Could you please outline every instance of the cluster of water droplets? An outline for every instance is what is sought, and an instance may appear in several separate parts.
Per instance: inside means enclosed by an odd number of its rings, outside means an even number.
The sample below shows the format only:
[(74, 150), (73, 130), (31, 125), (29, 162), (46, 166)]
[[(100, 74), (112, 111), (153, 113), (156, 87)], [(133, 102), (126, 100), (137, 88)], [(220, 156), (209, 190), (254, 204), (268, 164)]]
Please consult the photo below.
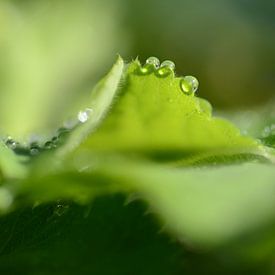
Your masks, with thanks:
[(51, 150), (55, 148), (64, 143), (65, 140), (70, 132), (77, 127), (82, 124), (88, 121), (93, 111), (91, 108), (87, 108), (79, 112), (76, 117), (70, 119), (64, 122), (62, 127), (55, 131), (51, 138), (46, 140), (38, 136), (34, 135), (30, 137), (28, 142), (20, 143), (14, 139), (10, 136), (3, 138), (3, 140), (7, 147), (14, 151), (15, 153), (20, 155), (35, 156), (42, 152)]
[[(145, 65), (141, 67), (140, 68), (140, 73), (144, 75), (153, 73), (154, 72), (157, 76), (162, 78), (166, 77), (170, 75), (174, 75), (175, 65), (175, 63), (169, 60), (166, 60), (161, 63), (160, 64), (160, 60), (156, 57), (149, 57), (146, 61)], [(199, 83), (197, 79), (193, 76), (187, 76), (181, 77), (180, 82), (180, 87), (181, 91), (188, 95), (193, 95), (198, 89)]]
[(69, 204), (65, 202), (61, 201), (63, 200), (58, 200), (56, 205), (54, 209), (54, 214), (60, 217), (61, 216), (67, 212), (69, 208)]

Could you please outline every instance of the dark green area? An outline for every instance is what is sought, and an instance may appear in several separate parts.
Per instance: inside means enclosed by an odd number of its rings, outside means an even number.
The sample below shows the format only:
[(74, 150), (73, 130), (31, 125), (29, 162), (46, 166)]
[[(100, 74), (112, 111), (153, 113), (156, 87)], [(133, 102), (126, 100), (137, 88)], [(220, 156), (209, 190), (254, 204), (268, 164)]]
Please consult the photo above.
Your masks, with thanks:
[(1, 218), (0, 223), (0, 273), (12, 275), (23, 274), (66, 274), (70, 275), (83, 274), (145, 275), (158, 274), (163, 275), (198, 274), (256, 274), (268, 274), (270, 264), (262, 263), (251, 266), (240, 258), (236, 258), (236, 251), (227, 252), (222, 250), (215, 254), (203, 252), (188, 245), (184, 248), (179, 242), (161, 230), (160, 223), (149, 213), (147, 205), (139, 201), (127, 202), (126, 196), (121, 195), (101, 197), (88, 205), (82, 206), (68, 202), (63, 202), (64, 211), (58, 212), (58, 202), (19, 210)]
[(184, 265), (184, 253), (180, 245), (165, 233), (160, 233), (158, 224), (151, 214), (146, 214), (147, 207), (144, 203), (134, 202), (125, 205), (126, 199), (122, 194), (117, 196), (103, 197), (97, 199), (89, 205), (82, 206), (67, 202), (68, 207), (64, 213), (57, 212), (57, 203), (22, 209), (1, 218), (0, 223), (1, 236), (0, 241), (0, 274), (53, 274), (149, 274), (180, 274)]
[[(271, 0), (212, 0), (208, 1), (176, 0), (165, 1), (149, 0), (132, 1), (124, 0), (0, 0), (0, 275), (84, 275), (88, 274), (103, 275), (180, 275), (184, 274), (239, 275), (275, 275), (275, 269), (275, 113), (274, 102), (258, 107), (275, 96), (275, 35), (275, 2)], [(181, 76), (194, 75), (200, 82), (198, 95), (208, 100), (183, 93)], [(149, 56), (157, 56), (162, 61), (169, 59), (176, 63), (175, 71), (144, 64)], [(118, 52), (121, 56), (107, 75), (96, 85), (97, 81), (108, 71)], [(80, 121), (78, 114), (88, 108), (88, 121)], [(227, 113), (226, 109), (240, 109), (240, 112)], [(215, 117), (217, 108), (222, 108), (224, 112)], [(259, 106), (254, 110), (244, 111), (254, 105)], [(221, 119), (226, 115), (234, 123)]]

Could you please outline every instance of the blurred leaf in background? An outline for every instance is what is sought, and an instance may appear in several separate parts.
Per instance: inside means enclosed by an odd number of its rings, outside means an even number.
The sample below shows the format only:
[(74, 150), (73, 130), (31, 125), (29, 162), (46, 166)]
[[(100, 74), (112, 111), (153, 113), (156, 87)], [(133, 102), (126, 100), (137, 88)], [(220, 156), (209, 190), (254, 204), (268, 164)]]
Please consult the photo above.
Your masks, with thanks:
[(202, 97), (209, 99), (215, 107), (224, 108), (241, 108), (256, 105), (267, 100), (275, 95), (275, 39), (274, 32), (275, 2), (271, 0), (265, 1), (258, 0), (248, 1), (244, 0), (240, 1), (220, 0), (203, 1), (181, 0), (161, 1), (153, 0), (149, 1), (142, 0), (134, 2), (124, 1), (128, 8), (126, 21), (130, 24), (133, 43), (132, 56), (139, 55), (141, 60), (153, 54), (162, 59), (169, 58), (176, 61), (178, 73), (183, 74), (190, 71), (200, 79), (201, 86), (200, 93)]
[[(207, 1), (175, 0), (168, 1), (46, 0), (1, 0), (0, 5), (0, 136), (10, 135), (19, 141), (25, 141), (35, 134), (49, 136), (50, 148), (36, 147), (38, 154), (32, 155), (31, 145), (26, 147), (27, 155), (14, 154), (15, 149), (1, 141), (0, 150), (0, 208), (1, 212), (0, 223), (0, 273), (19, 274), (24, 270), (29, 274), (161, 274), (274, 274), (274, 199), (275, 195), (274, 168), (274, 138), (275, 134), (273, 103), (253, 112), (245, 112), (245, 108), (268, 100), (274, 93), (275, 39), (273, 35), (275, 7), (273, 2), (218, 0)], [(194, 74), (201, 80), (201, 95), (212, 101), (213, 106), (224, 109), (241, 108), (241, 112), (222, 113), (235, 121), (246, 136), (241, 135), (239, 129), (227, 121), (213, 117), (211, 105), (207, 101), (183, 92), (180, 80), (171, 69), (166, 77), (160, 77), (157, 65), (147, 74), (140, 74), (142, 65), (136, 60), (129, 65), (128, 61), (139, 56), (141, 61), (151, 55), (158, 56), (162, 60), (169, 58), (175, 61), (178, 75)], [(74, 128), (66, 132), (66, 138), (62, 141), (62, 132), (55, 136), (51, 134), (70, 116), (87, 107), (92, 107), (91, 114)], [(98, 80), (112, 63), (117, 53), (125, 57), (126, 62), (119, 57), (110, 72), (95, 86)]]
[(8, 134), (18, 139), (24, 140), (31, 134), (48, 134), (56, 127), (60, 126), (66, 117), (71, 113), (78, 110), (80, 104), (85, 98), (101, 74), (105, 72), (107, 67), (111, 65), (117, 52), (127, 48), (127, 41), (123, 35), (123, 47), (117, 47), (124, 31), (119, 27), (120, 18), (122, 10), (119, 2), (75, 0), (67, 1), (63, 0), (51, 1), (13, 1), (5, 0), (0, 2), (0, 121), (2, 134)]
[[(258, 104), (267, 100), (274, 95), (275, 85), (274, 73), (275, 69), (275, 60), (273, 27), (275, 7), (273, 1), (267, 1), (264, 6), (257, 0), (251, 2), (243, 1), (214, 0), (208, 1), (173, 0), (168, 2), (148, 1), (129, 2), (125, 0), (115, 1), (90, 1), (86, 0), (74, 1), (19, 1), (3, 0), (0, 4), (0, 82), (1, 86), (0, 113), (1, 131), (17, 137), (31, 133), (41, 133), (43, 124), (49, 131), (61, 123), (69, 115), (64, 113), (66, 109), (73, 113), (81, 104), (73, 101), (84, 101), (88, 91), (111, 63), (115, 54), (120, 53), (129, 60), (138, 56), (143, 60), (152, 54), (164, 59), (169, 58), (176, 61), (178, 73), (191, 72), (199, 78), (201, 83), (201, 95), (207, 98), (216, 106), (222, 108), (236, 108)], [(48, 106), (51, 106), (51, 112), (47, 112)]]

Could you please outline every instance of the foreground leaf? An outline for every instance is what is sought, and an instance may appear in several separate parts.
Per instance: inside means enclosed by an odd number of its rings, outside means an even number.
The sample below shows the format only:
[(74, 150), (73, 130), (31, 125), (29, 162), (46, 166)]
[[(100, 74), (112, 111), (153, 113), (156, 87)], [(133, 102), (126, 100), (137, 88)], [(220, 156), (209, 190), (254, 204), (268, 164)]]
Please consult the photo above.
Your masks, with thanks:
[(162, 218), (166, 228), (181, 238), (200, 246), (210, 247), (224, 244), (245, 234), (269, 225), (275, 221), (274, 209), (275, 205), (275, 177), (274, 166), (270, 164), (248, 164), (210, 168), (170, 168), (166, 166), (149, 163), (135, 162), (115, 157), (94, 160), (92, 154), (87, 155), (77, 156), (76, 160), (86, 162), (82, 172), (75, 172), (74, 169), (61, 172), (57, 171), (47, 176), (38, 176), (27, 179), (23, 185), (19, 185), (18, 191), (22, 200), (31, 202), (35, 200), (44, 201), (55, 200), (59, 198), (71, 199), (84, 203), (99, 195), (123, 192), (127, 194), (134, 192), (141, 194), (141, 198), (149, 202), (158, 216)]
[(203, 245), (210, 246), (224, 243), (265, 226), (270, 225), (275, 221), (274, 209), (275, 205), (275, 177), (274, 166), (270, 165), (252, 164), (246, 164), (247, 165), (234, 166), (212, 169), (168, 170), (161, 168), (155, 168), (145, 167), (141, 170), (137, 169), (124, 167), (124, 174), (131, 170), (130, 177), (135, 184), (137, 189), (142, 191), (144, 195), (156, 209), (158, 214), (162, 216), (167, 227), (174, 232), (191, 241)]
[(91, 93), (89, 100), (85, 107), (89, 109), (91, 113), (91, 116), (86, 123), (78, 127), (70, 134), (69, 138), (65, 144), (58, 151), (58, 157), (62, 156), (76, 148), (86, 138), (88, 134), (92, 134), (96, 129), (96, 128), (104, 118), (108, 112), (118, 89), (119, 84), (121, 80), (124, 67), (124, 62), (120, 56), (117, 60), (110, 71), (96, 86)]
[(180, 89), (180, 78), (176, 78), (171, 74), (164, 78), (157, 76), (155, 72), (145, 75), (140, 74), (140, 65), (138, 61), (134, 61), (129, 67), (126, 73), (124, 82), (119, 93), (119, 97), (113, 107), (109, 115), (99, 127), (97, 131), (91, 135), (80, 147), (81, 148), (99, 152), (128, 152), (142, 154), (142, 153), (175, 158), (194, 153), (211, 152), (216, 153), (221, 152), (257, 152), (259, 148), (257, 142), (248, 137), (241, 136), (239, 130), (228, 121), (218, 118), (212, 117), (210, 104), (206, 101), (196, 97), (184, 94)]
[(259, 107), (244, 111), (234, 112), (223, 112), (222, 114), (227, 117), (235, 123), (241, 130), (245, 134), (261, 140), (264, 145), (271, 147), (275, 147), (275, 113), (274, 111), (275, 107), (275, 103), (274, 99), (266, 104)]
[(91, 204), (84, 206), (77, 205), (71, 202), (63, 202), (64, 211), (60, 210), (61, 203), (44, 204), (33, 208), (29, 207), (19, 209), (15, 212), (0, 218), (0, 274), (22, 274), (22, 270), (27, 274), (33, 275), (42, 274), (74, 275), (79, 274), (112, 274), (116, 275), (127, 274), (182, 274), (184, 255), (183, 250), (179, 243), (173, 242), (167, 234), (160, 234), (156, 220), (149, 215), (144, 215), (146, 207), (143, 203), (135, 202), (125, 207), (125, 196), (119, 195), (98, 198)]
[(73, 0), (69, 1), (62, 0), (54, 1), (24, 1), (2, 0), (0, 5), (0, 113), (1, 135), (10, 135), (15, 139), (21, 142), (28, 140), (30, 135), (35, 134), (50, 136), (53, 130), (60, 126), (67, 116), (77, 111), (82, 102), (86, 99), (87, 94), (109, 62), (117, 51), (116, 46), (119, 42), (120, 32), (117, 27), (117, 19), (118, 13), (114, 12), (114, 6), (119, 7), (119, 3), (106, 5), (100, 1)]
[(0, 142), (0, 174), (1, 174), (0, 178), (0, 182), (1, 182), (8, 178), (22, 178), (26, 176), (27, 174), (27, 169), (22, 162), (23, 162), (24, 158), (22, 158), (16, 155), (1, 141)]

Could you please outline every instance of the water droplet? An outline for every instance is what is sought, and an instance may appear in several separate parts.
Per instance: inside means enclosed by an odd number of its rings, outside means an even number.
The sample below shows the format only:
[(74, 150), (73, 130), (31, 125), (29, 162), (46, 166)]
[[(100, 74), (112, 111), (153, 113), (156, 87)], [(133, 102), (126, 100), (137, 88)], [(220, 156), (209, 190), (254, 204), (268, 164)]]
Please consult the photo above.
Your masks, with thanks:
[(140, 67), (140, 73), (145, 75), (151, 73), (152, 71), (151, 69), (150, 71), (150, 66), (144, 65), (146, 66)]
[(37, 155), (39, 152), (39, 146), (37, 142), (34, 142), (30, 144), (30, 154), (33, 156)]
[(78, 114), (78, 119), (81, 123), (85, 123), (89, 118), (90, 115), (93, 110), (89, 108), (85, 109), (85, 111), (80, 111)]
[(156, 68), (158, 68), (160, 66), (160, 62), (158, 58), (156, 57), (150, 57), (146, 60), (146, 64), (152, 65)]
[(175, 68), (175, 63), (169, 60), (166, 60), (162, 62), (161, 67), (167, 67), (171, 69), (172, 70), (176, 69)]
[(7, 189), (3, 187), (0, 187), (0, 210), (3, 211), (7, 210), (12, 204), (13, 200), (13, 196), (11, 192)]
[(175, 68), (175, 63), (169, 60), (166, 60), (162, 62), (161, 66), (157, 71), (157, 75), (160, 77), (165, 77), (173, 73)]
[(52, 141), (47, 141), (46, 143), (45, 141), (44, 148), (48, 150), (53, 148), (54, 146), (52, 145), (54, 145)]
[(66, 213), (69, 207), (69, 205), (61, 203), (62, 202), (58, 202), (58, 205), (57, 203), (56, 207), (54, 211), (54, 214), (58, 215), (56, 216), (61, 216)]
[(195, 77), (191, 76), (186, 76), (182, 78), (180, 82), (180, 87), (183, 92), (189, 95), (193, 94), (197, 91), (199, 84), (198, 80)]
[(32, 147), (30, 150), (30, 154), (33, 156), (40, 154), (39, 153), (39, 148), (37, 147)]
[(138, 73), (142, 74), (143, 75), (150, 74), (156, 70), (160, 66), (160, 62), (158, 58), (154, 57), (150, 57), (146, 60), (146, 64), (144, 66), (140, 67)]
[(17, 142), (15, 141), (9, 136), (6, 141), (6, 144), (10, 149), (15, 150), (17, 146)]
[(57, 144), (59, 140), (58, 136), (54, 136), (51, 141), (52, 141), (52, 142), (55, 146)]

